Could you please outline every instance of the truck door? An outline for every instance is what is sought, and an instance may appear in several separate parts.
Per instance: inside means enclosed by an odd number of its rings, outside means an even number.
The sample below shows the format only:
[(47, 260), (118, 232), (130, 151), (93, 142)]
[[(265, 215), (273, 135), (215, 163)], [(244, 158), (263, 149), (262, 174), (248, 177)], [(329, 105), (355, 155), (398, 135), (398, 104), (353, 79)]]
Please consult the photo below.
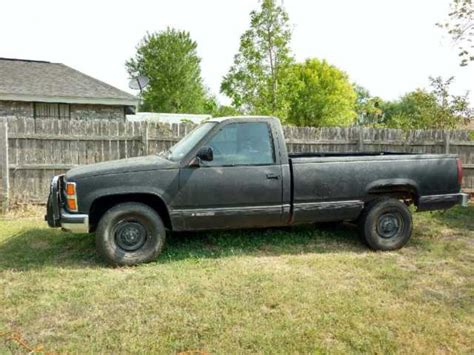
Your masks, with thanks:
[(282, 170), (280, 162), (275, 153), (274, 141), (271, 128), (267, 122), (232, 122), (225, 124), (201, 146), (212, 147), (214, 157), (212, 161), (201, 162), (199, 166), (181, 168), (179, 180), (179, 191), (173, 207), (173, 215), (179, 214), (184, 228), (188, 230), (274, 226), (283, 224), (282, 201)]

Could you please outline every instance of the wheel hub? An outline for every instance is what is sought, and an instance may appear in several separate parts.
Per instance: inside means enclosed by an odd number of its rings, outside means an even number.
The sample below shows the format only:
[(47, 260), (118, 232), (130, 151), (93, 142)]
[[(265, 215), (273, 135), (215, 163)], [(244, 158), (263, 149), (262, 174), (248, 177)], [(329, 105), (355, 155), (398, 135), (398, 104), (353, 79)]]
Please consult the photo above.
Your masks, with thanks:
[(147, 237), (147, 233), (145, 227), (141, 224), (137, 222), (133, 222), (127, 221), (128, 222), (123, 222), (118, 225), (115, 232), (115, 239), (118, 246), (122, 249), (126, 251), (134, 251), (139, 249), (145, 244)]
[(377, 225), (377, 231), (379, 235), (383, 238), (391, 238), (399, 234), (400, 230), (401, 230), (402, 220), (400, 215), (392, 213), (388, 213), (379, 217)]

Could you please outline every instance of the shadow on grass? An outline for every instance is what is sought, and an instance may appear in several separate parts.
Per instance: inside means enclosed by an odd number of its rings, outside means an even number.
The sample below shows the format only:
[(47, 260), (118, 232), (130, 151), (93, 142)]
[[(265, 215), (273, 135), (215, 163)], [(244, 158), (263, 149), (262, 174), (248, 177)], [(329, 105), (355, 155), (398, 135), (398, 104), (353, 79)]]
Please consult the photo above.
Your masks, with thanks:
[[(240, 255), (268, 256), (313, 253), (336, 253), (351, 252), (358, 253), (367, 251), (367, 248), (359, 241), (355, 227), (345, 224), (337, 227), (331, 226), (305, 226), (289, 228), (278, 228), (268, 229), (189, 233), (175, 233), (169, 236), (165, 248), (156, 263), (165, 263), (194, 258), (217, 258)], [(83, 234), (77, 235), (49, 229), (32, 228), (11, 236), (0, 243), (0, 270), (26, 270), (47, 267), (84, 268), (105, 267), (104, 263), (96, 253), (94, 235)]]
[(95, 252), (95, 243), (93, 235), (84, 234), (76, 235), (68, 233), (63, 233), (58, 230), (39, 228), (33, 228), (29, 229), (25, 229), (20, 232), (9, 237), (0, 242), (0, 270), (12, 269), (17, 270), (26, 270), (51, 266), (64, 267), (91, 267), (102, 264)]
[(459, 206), (445, 211), (437, 211), (431, 212), (431, 217), (443, 224), (451, 228), (456, 229), (461, 229), (469, 231), (474, 231), (474, 205), (471, 205), (467, 208)]
[(326, 225), (312, 225), (288, 228), (280, 228), (245, 230), (191, 233), (175, 233), (168, 240), (167, 246), (157, 262), (164, 262), (180, 260), (190, 258), (214, 258), (243, 255), (258, 256), (272, 256), (311, 253), (341, 253), (350, 251), (357, 253), (367, 251), (366, 247), (359, 240), (355, 226), (345, 224), (337, 227)]

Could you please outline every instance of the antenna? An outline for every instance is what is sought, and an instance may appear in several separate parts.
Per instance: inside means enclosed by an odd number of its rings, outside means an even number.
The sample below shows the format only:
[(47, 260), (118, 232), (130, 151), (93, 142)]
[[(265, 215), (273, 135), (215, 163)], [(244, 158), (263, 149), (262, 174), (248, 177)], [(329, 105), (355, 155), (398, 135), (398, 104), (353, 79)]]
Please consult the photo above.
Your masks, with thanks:
[(141, 94), (143, 89), (147, 86), (149, 82), (149, 78), (145, 76), (141, 75), (137, 77), (131, 79), (129, 83), (129, 88), (135, 90), (140, 90), (140, 94)]

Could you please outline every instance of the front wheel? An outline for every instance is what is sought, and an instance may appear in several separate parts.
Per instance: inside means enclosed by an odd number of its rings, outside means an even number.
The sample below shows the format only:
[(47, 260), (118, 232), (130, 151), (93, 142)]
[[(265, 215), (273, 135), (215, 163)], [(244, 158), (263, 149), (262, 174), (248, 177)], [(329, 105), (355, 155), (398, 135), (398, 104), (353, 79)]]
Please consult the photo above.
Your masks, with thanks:
[(360, 219), (360, 231), (368, 246), (375, 250), (379, 250), (386, 251), (399, 249), (405, 245), (411, 237), (413, 224), (411, 214), (406, 205), (398, 200), (390, 198), (373, 201), (367, 205)]
[(141, 203), (130, 202), (119, 204), (113, 207), (104, 214), (99, 223), (96, 233), (96, 246), (98, 251), (110, 265), (134, 265), (154, 260), (160, 253), (164, 245), (166, 236), (166, 231), (163, 223), (159, 215), (150, 207)]

